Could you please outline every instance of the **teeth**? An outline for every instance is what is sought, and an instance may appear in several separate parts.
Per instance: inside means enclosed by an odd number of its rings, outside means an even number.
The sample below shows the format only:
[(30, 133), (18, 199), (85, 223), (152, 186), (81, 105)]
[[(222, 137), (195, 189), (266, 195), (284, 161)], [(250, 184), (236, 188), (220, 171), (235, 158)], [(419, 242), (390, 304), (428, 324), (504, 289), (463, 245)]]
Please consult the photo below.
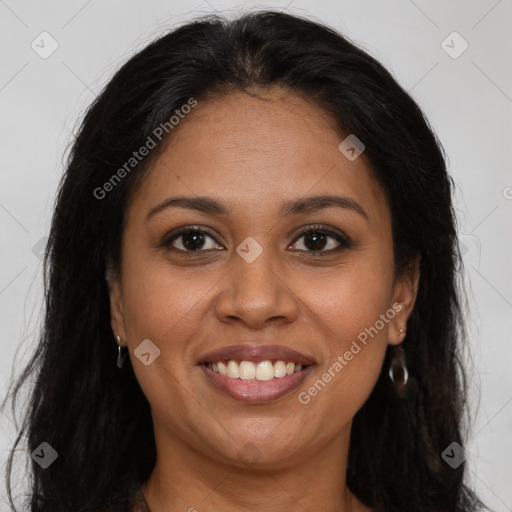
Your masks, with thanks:
[[(221, 361), (217, 363), (219, 373), (222, 375), (227, 375), (227, 366)], [(215, 369), (212, 363), (212, 368), (214, 372), (215, 370)]]
[(246, 361), (242, 361), (239, 366), (239, 370), (240, 378), (244, 380), (247, 380), (254, 379), (256, 375), (256, 369), (255, 365), (251, 362)]
[(287, 375), (286, 366), (286, 365), (284, 361), (277, 361), (274, 365), (274, 376), (277, 377), (283, 377)]
[(239, 378), (243, 380), (252, 380), (267, 381), (276, 378), (281, 378), (303, 370), (303, 365), (292, 362), (286, 362), (281, 360), (273, 362), (270, 360), (266, 360), (255, 363), (244, 360), (240, 362), (230, 359), (227, 363), (222, 361), (208, 363), (207, 366), (216, 373), (232, 378)]
[(236, 361), (232, 360), (230, 360), (228, 364), (227, 369), (226, 375), (231, 378), (238, 378), (240, 377), (239, 370), (239, 366)]
[(256, 379), (262, 381), (270, 380), (274, 378), (274, 368), (271, 361), (267, 360), (268, 361), (262, 361), (257, 364), (256, 371)]

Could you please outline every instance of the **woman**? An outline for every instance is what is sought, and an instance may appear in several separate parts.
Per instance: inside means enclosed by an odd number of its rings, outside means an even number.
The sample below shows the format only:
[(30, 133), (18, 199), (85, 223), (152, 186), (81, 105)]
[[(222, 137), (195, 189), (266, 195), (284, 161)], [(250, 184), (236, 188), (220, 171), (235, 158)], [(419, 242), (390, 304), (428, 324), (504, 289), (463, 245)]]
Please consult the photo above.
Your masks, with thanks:
[(483, 506), (465, 483), (462, 424), (466, 391), (458, 352), (463, 333), (456, 282), (459, 260), (449, 178), (440, 145), (418, 106), (377, 61), (329, 28), (299, 17), (270, 11), (245, 14), (233, 22), (213, 16), (189, 23), (153, 42), (121, 68), (86, 113), (58, 194), (45, 261), (46, 317), (39, 349), (15, 388), (36, 372), (36, 381), (24, 429), (33, 461), (32, 511), (258, 511), (262, 510), (468, 512)]

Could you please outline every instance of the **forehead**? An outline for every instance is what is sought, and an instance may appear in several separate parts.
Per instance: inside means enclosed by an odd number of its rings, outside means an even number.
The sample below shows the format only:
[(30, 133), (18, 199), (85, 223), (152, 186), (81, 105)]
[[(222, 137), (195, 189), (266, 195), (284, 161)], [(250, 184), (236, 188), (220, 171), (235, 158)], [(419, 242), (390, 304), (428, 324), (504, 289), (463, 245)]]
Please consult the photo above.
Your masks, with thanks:
[(364, 155), (350, 162), (340, 151), (339, 145), (347, 135), (339, 130), (334, 119), (314, 103), (298, 95), (279, 89), (258, 91), (257, 97), (240, 91), (199, 101), (197, 106), (175, 126), (159, 156), (153, 163), (134, 198), (134, 207), (147, 210), (170, 195), (203, 195), (214, 196), (232, 207), (261, 213), (263, 208), (272, 209), (279, 203), (298, 196), (338, 193), (356, 198), (369, 213), (387, 216), (387, 206), (382, 192)]

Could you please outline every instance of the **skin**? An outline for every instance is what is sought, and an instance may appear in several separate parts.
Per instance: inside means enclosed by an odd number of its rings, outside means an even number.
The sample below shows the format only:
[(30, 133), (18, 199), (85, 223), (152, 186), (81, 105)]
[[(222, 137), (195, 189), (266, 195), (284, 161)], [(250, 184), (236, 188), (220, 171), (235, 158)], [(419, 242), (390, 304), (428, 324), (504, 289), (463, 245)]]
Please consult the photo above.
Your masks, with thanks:
[[(390, 213), (383, 194), (363, 155), (351, 162), (337, 149), (344, 136), (320, 108), (289, 92), (274, 88), (254, 96), (238, 92), (200, 102), (177, 127), (128, 205), (123, 243), (121, 275), (109, 279), (113, 331), (128, 348), (135, 374), (151, 406), (157, 452), (156, 467), (142, 489), (152, 512), (177, 511), (269, 511), (321, 510), (328, 512), (369, 511), (344, 485), (352, 419), (370, 395), (381, 370), (387, 345), (401, 343), (417, 291), (418, 265), (414, 261), (407, 272), (395, 278)], [(312, 357), (318, 364), (297, 391), (265, 405), (241, 403), (220, 392), (207, 381), (196, 362), (205, 352), (246, 341), (284, 345)], [(360, 333), (372, 325), (395, 303), (400, 303), (403, 309), (305, 406), (298, 401), (298, 392), (306, 391), (347, 351)], [(335, 207), (283, 217), (278, 214), (281, 203), (301, 197), (336, 193), (359, 203), (368, 218), (350, 209)], [(316, 224), (347, 234), (353, 245), (322, 257), (312, 255), (301, 228)], [(177, 195), (214, 197), (233, 209), (229, 215), (214, 215), (175, 207), (163, 210), (146, 220), (149, 210), (168, 198)], [(158, 246), (176, 227), (196, 225), (211, 228), (214, 238), (205, 235), (204, 248), (185, 252), (183, 236), (167, 247)], [(144, 366), (132, 352), (144, 339), (150, 339), (162, 351), (150, 366)], [(236, 253), (236, 247), (250, 235), (264, 250), (250, 265)], [(341, 244), (329, 235), (322, 252)], [(258, 460), (248, 463), (239, 455), (248, 451)]]

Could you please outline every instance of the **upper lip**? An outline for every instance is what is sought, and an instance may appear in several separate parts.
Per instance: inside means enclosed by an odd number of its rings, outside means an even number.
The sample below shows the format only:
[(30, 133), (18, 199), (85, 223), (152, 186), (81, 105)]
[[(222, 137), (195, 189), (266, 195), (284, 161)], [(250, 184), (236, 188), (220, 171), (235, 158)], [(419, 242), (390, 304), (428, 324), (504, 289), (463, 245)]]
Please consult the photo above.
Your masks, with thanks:
[(235, 360), (255, 362), (266, 360), (281, 360), (287, 362), (294, 362), (297, 364), (308, 365), (315, 364), (314, 360), (306, 355), (284, 346), (276, 345), (237, 344), (225, 347), (206, 353), (200, 357), (198, 364), (213, 362)]

